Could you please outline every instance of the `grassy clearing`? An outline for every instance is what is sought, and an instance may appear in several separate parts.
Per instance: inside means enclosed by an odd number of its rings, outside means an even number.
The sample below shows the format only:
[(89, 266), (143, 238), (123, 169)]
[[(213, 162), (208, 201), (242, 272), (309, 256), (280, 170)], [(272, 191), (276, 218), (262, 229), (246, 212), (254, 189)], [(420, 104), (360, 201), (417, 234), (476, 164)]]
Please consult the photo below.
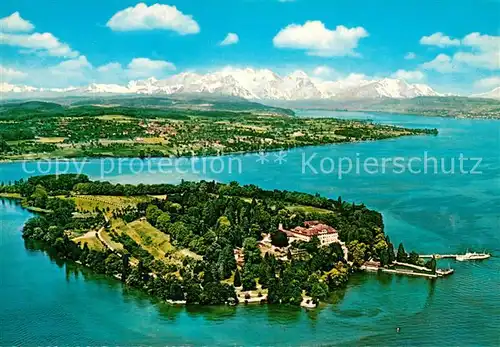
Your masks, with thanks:
[(105, 115), (101, 116), (95, 117), (102, 120), (113, 121), (127, 122), (127, 123), (134, 119), (133, 118), (121, 115)]
[(152, 255), (156, 259), (166, 263), (180, 263), (183, 258), (190, 257), (199, 260), (203, 257), (189, 250), (185, 249), (178, 250), (170, 243), (170, 236), (160, 231), (144, 220), (137, 220), (127, 224), (121, 220), (114, 219), (111, 221), (112, 225), (112, 229), (119, 234), (124, 233), (133, 239), (138, 244)]
[(334, 212), (329, 210), (315, 207), (311, 206), (301, 205), (292, 205), (294, 206), (289, 206), (285, 207), (290, 211), (295, 212), (301, 211), (299, 212), (310, 213), (334, 213)]
[(203, 258), (203, 257), (187, 249), (183, 249), (179, 251), (180, 254), (185, 257), (190, 257), (198, 260), (202, 260)]
[(121, 243), (113, 241), (111, 235), (110, 235), (104, 230), (103, 229), (100, 233), (101, 237), (105, 242), (107, 245), (111, 246), (113, 250), (119, 251), (123, 251), (124, 250), (124, 246)]
[(0, 193), (0, 198), (4, 198), (11, 199), (21, 200), (22, 198), (22, 196), (20, 194), (16, 193)]
[(119, 233), (125, 233), (144, 249), (148, 251), (154, 258), (163, 261), (168, 261), (165, 257), (165, 253), (174, 253), (175, 249), (170, 242), (170, 238), (168, 234), (163, 233), (144, 220), (139, 220), (126, 224), (122, 221), (115, 220), (112, 227)]
[(67, 138), (63, 137), (40, 137), (36, 140), (40, 143), (49, 143), (47, 144), (54, 143), (62, 143)]
[(164, 138), (160, 137), (146, 137), (142, 138), (142, 141), (135, 140), (137, 141), (135, 142), (140, 142), (148, 144), (162, 144), (166, 143), (166, 140)]
[(102, 211), (106, 211), (107, 215), (111, 215), (113, 210), (121, 209), (130, 206), (136, 206), (138, 202), (149, 201), (153, 198), (147, 196), (141, 197), (108, 196), (84, 195), (77, 196), (71, 197), (75, 202), (78, 209), (84, 211), (90, 212), (94, 212), (96, 208)]
[(81, 236), (73, 239), (74, 243), (79, 243), (83, 246), (86, 243), (90, 250), (91, 249), (98, 251), (105, 251), (105, 247), (103, 245), (94, 233), (88, 233), (86, 234)]

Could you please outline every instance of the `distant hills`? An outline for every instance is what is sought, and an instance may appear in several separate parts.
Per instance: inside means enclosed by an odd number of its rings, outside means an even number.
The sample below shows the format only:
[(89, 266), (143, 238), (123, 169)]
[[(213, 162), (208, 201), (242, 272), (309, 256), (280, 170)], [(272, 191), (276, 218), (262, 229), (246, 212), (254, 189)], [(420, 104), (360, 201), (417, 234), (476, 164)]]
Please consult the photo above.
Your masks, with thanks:
[(182, 110), (183, 114), (218, 111), (227, 112), (247, 112), (271, 115), (278, 115), (293, 116), (294, 112), (287, 108), (276, 106), (270, 106), (240, 98), (199, 94), (190, 95), (185, 94), (172, 96), (118, 95), (96, 96), (72, 96), (62, 95), (48, 99), (43, 99), (26, 101), (20, 100), (5, 100), (0, 103), (0, 118), (5, 118), (14, 115), (41, 115), (46, 114), (55, 115), (60, 114), (79, 115), (115, 112), (123, 113), (134, 112), (134, 110), (142, 110), (159, 115), (176, 113), (176, 111)]
[(428, 116), (455, 117), (460, 118), (477, 118), (500, 119), (500, 100), (481, 98), (450, 96), (433, 97), (423, 96), (413, 98), (399, 99), (392, 98), (374, 99), (342, 100), (320, 100), (277, 102), (272, 103), (276, 106), (287, 107), (295, 109), (310, 109), (323, 110), (379, 112), (409, 114)]
[(492, 90), (491, 91), (479, 94), (472, 95), (472, 97), (484, 98), (499, 99), (500, 101), (500, 86), (496, 88), (495, 88)]

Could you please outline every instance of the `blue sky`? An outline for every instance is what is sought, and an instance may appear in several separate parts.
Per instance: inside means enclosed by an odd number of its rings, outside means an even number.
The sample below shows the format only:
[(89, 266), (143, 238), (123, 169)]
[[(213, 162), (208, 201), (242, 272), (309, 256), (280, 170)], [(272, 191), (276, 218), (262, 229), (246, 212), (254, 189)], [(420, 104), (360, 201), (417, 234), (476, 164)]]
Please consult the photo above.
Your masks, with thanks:
[[(91, 81), (121, 83), (126, 79), (147, 77), (148, 72), (159, 78), (187, 70), (210, 71), (226, 66), (268, 68), (280, 73), (288, 73), (299, 68), (321, 79), (342, 79), (354, 73), (373, 77), (403, 76), (412, 82), (427, 83), (440, 91), (469, 92), (492, 89), (500, 84), (499, 38), (500, 2), (491, 0), (461, 1), (410, 0), (358, 1), (311, 0), (167, 0), (154, 7), (155, 1), (144, 1), (145, 5), (138, 6), (138, 1), (119, 0), (81, 1), (57, 0), (3, 0), (0, 9), (0, 27), (2, 38), (0, 46), (2, 81), (44, 86), (63, 86), (83, 84)], [(220, 44), (231, 33), (226, 45)], [(170, 18), (160, 17), (159, 12)]]

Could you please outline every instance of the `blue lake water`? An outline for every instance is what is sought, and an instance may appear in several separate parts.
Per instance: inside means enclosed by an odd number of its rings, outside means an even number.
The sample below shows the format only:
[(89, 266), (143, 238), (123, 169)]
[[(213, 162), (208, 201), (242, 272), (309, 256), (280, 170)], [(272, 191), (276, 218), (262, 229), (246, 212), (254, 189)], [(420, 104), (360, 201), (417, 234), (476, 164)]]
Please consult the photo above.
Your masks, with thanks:
[[(491, 120), (467, 120), (399, 115), (309, 111), (299, 113), (306, 116), (333, 116), (354, 119), (367, 119), (386, 124), (438, 128), (439, 136), (419, 136), (377, 141), (295, 149), (285, 153), (239, 155), (173, 163), (163, 160), (94, 160), (83, 163), (83, 172), (94, 178), (126, 183), (176, 182), (180, 180), (215, 179), (224, 182), (235, 180), (243, 184), (255, 184), (267, 189), (299, 190), (362, 203), (383, 213), (386, 231), (395, 244), (404, 241), (406, 248), (423, 253), (458, 253), (469, 249), (492, 252), (493, 258), (483, 262), (461, 263), (443, 260), (442, 267), (450, 265), (457, 271), (450, 277), (433, 282), (425, 279), (361, 274), (352, 278), (346, 290), (338, 293), (337, 302), (310, 312), (300, 309), (264, 306), (200, 308), (176, 308), (150, 301), (140, 293), (123, 290), (120, 283), (62, 264), (57, 264), (43, 253), (26, 249), (19, 230), (31, 214), (10, 202), (0, 202), (0, 308), (0, 345), (70, 345), (137, 344), (160, 345), (172, 344), (213, 345), (300, 345), (363, 344), (374, 345), (500, 345), (500, 144), (500, 122)], [(57, 165), (53, 162), (0, 163), (0, 178), (6, 182), (58, 169), (77, 171), (82, 163), (62, 162)], [(403, 173), (395, 163), (396, 159), (405, 164)], [(465, 158), (460, 169), (460, 154)], [(349, 159), (353, 167), (347, 172)], [(339, 175), (339, 162), (344, 172)]]

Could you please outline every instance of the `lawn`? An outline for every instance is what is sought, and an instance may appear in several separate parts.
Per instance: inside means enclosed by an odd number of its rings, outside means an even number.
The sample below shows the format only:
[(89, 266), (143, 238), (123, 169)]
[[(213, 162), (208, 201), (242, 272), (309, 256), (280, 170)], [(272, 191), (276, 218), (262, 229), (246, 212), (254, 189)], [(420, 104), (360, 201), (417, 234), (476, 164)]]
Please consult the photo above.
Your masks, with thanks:
[(0, 193), (0, 198), (4, 198), (20, 200), (22, 199), (22, 196), (18, 193)]
[(168, 253), (174, 253), (175, 249), (170, 242), (170, 236), (160, 231), (144, 220), (139, 220), (126, 224), (122, 221), (115, 220), (113, 223), (113, 228), (119, 233), (125, 233), (144, 249), (148, 251), (154, 258), (162, 261), (166, 261), (165, 254)]
[(103, 251), (106, 249), (105, 248), (98, 238), (96, 237), (95, 233), (87, 233), (83, 235), (72, 240), (76, 243), (81, 243), (82, 247), (86, 243), (90, 250), (91, 249), (98, 251)]
[(129, 206), (135, 206), (137, 203), (151, 200), (152, 198), (147, 196), (141, 197), (108, 196), (86, 195), (80, 195), (70, 198), (74, 200), (78, 209), (83, 211), (94, 212), (97, 207), (102, 211), (107, 211), (108, 217), (112, 212), (113, 210), (122, 209)]
[(298, 211), (306, 213), (333, 213), (335, 212), (326, 209), (303, 205), (294, 205), (292, 206), (287, 206), (286, 208), (291, 211), (293, 212)]
[(134, 118), (121, 115), (104, 115), (102, 116), (97, 116), (96, 118), (103, 120), (114, 121), (127, 122), (131, 122), (129, 121), (134, 120)]
[(54, 144), (55, 143), (62, 143), (67, 138), (63, 137), (40, 137), (36, 140), (40, 143)]

